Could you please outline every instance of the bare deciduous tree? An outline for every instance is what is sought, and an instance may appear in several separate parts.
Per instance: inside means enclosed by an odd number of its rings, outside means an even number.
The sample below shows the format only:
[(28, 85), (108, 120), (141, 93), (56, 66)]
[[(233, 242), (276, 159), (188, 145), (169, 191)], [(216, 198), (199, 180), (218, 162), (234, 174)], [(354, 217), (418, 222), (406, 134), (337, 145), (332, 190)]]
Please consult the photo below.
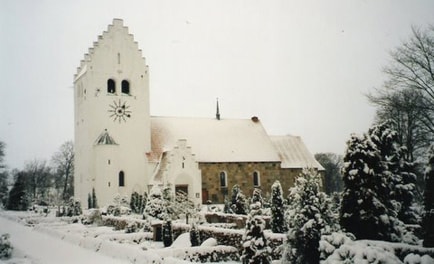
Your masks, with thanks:
[(34, 160), (25, 164), (24, 172), (27, 178), (28, 187), (30, 190), (30, 197), (33, 201), (37, 202), (46, 201), (49, 189), (52, 184), (52, 177), (50, 167), (47, 166), (46, 161)]
[(54, 154), (52, 158), (52, 163), (55, 170), (55, 182), (56, 188), (62, 190), (62, 199), (67, 202), (73, 194), (73, 184), (74, 162), (74, 150), (72, 141), (67, 141), (59, 147), (59, 151)]
[(414, 27), (412, 29), (412, 36), (398, 48), (391, 52), (391, 63), (384, 68), (384, 72), (387, 76), (387, 80), (381, 89), (377, 89), (375, 93), (368, 95), (368, 99), (375, 105), (378, 106), (377, 119), (379, 123), (391, 119), (396, 123), (401, 145), (406, 146), (408, 153), (407, 159), (414, 162), (419, 153), (425, 153), (434, 137), (434, 27), (432, 26), (424, 30)]

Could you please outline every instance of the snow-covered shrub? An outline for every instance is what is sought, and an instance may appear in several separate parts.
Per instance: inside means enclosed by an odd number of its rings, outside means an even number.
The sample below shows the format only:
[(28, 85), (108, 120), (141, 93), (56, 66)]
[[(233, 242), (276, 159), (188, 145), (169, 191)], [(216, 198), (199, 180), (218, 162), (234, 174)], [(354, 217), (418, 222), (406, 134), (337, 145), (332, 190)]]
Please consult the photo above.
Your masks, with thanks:
[(83, 220), (82, 221), (83, 224), (93, 224), (99, 226), (103, 225), (102, 214), (100, 210), (98, 209), (90, 209), (86, 215), (85, 215)]
[(11, 257), (13, 248), (9, 240), (9, 234), (5, 233), (7, 234), (2, 234), (0, 237), (0, 259), (5, 260), (5, 259), (9, 259)]
[(234, 212), (232, 211), (231, 204), (227, 198), (225, 198), (224, 201), (224, 205), (223, 212), (229, 214), (233, 214)]
[(141, 225), (138, 223), (134, 221), (129, 221), (125, 229), (125, 233), (134, 233), (138, 232), (141, 228)]
[(355, 240), (355, 238), (351, 233), (333, 232), (332, 234), (326, 235), (321, 236), (321, 239), (319, 243), (320, 257), (321, 260), (324, 260), (334, 253), (334, 251), (344, 244)]
[(231, 209), (235, 214), (241, 214), (246, 215), (247, 213), (247, 203), (245, 195), (242, 192), (240, 188), (237, 184), (235, 184), (232, 189)]
[(198, 231), (195, 223), (194, 222), (191, 226), (190, 233), (190, 238), (191, 246), (196, 247), (194, 246), (199, 246), (201, 242), (200, 241), (200, 236), (199, 231)]
[(250, 205), (250, 210), (248, 219), (246, 225), (246, 231), (243, 237), (243, 252), (241, 258), (243, 264), (253, 263), (257, 264), (264, 263), (262, 264), (271, 263), (272, 260), (270, 255), (271, 249), (268, 245), (267, 241), (264, 235), (265, 223), (262, 217), (261, 207), (262, 207), (261, 203), (257, 200), (255, 203)]
[(144, 206), (143, 201), (144, 203), (144, 197), (143, 195), (139, 195), (137, 192), (133, 192), (131, 195), (130, 202), (130, 207), (133, 213), (139, 214), (143, 213)]
[(65, 212), (66, 216), (70, 217), (74, 216), (78, 216), (82, 214), (81, 204), (79, 200), (77, 200), (72, 197), (71, 197), (67, 206), (66, 205)]
[(112, 203), (108, 205), (104, 208), (105, 213), (108, 215), (118, 216), (123, 215), (129, 215), (131, 212), (128, 201), (126, 196), (122, 196), (118, 193), (114, 198)]
[(372, 245), (367, 245), (356, 243), (345, 243), (338, 249), (333, 252), (322, 264), (348, 263), (374, 263), (391, 264), (395, 264), (402, 263), (399, 258), (395, 257), (393, 250), (383, 247), (376, 246)]
[(179, 191), (175, 193), (175, 198), (173, 206), (174, 210), (173, 209), (174, 212), (172, 216), (172, 219), (178, 219), (183, 216), (186, 217), (194, 217), (197, 215), (197, 211), (194, 205), (194, 203), (188, 196), (188, 194), (182, 191)]
[(210, 247), (217, 246), (218, 244), (216, 239), (211, 237), (209, 238), (202, 242), (203, 243), (199, 246), (204, 247)]
[(162, 231), (163, 243), (165, 247), (169, 247), (173, 242), (173, 235), (172, 228), (172, 224), (170, 220), (163, 222)]
[(199, 251), (193, 251), (197, 248), (188, 249), (183, 259), (195, 263), (199, 262), (204, 263), (217, 263), (234, 261), (238, 261), (239, 257), (238, 250), (233, 247), (226, 246), (220, 245), (222, 246), (211, 247), (206, 249), (201, 247)]
[(161, 190), (159, 186), (155, 185), (151, 188), (149, 195), (149, 197), (146, 204), (144, 212), (144, 216), (148, 215), (162, 220), (164, 219), (165, 212), (164, 209), (164, 202)]
[(331, 202), (325, 193), (320, 191), (320, 187), (321, 179), (317, 172), (312, 169), (304, 169), (300, 176), (296, 179), (294, 187), (290, 188), (288, 209), (286, 212), (285, 219), (288, 226), (288, 236), (287, 245), (284, 251), (282, 263), (318, 263), (320, 255), (319, 248), (320, 234), (329, 233), (334, 230), (335, 226), (334, 222), (335, 218), (330, 211)]
[(263, 204), (262, 192), (260, 188), (254, 188), (251, 200), (250, 201), (251, 204), (254, 204), (258, 202), (261, 204), (261, 208)]
[(270, 224), (272, 232), (277, 233), (282, 233), (286, 231), (286, 228), (284, 220), (284, 202), (282, 194), (283, 194), (281, 185), (279, 181), (275, 181), (271, 187), (271, 219)]
[(425, 255), (421, 256), (417, 254), (410, 253), (410, 254), (405, 257), (404, 260), (404, 264), (430, 264), (434, 263), (434, 258), (430, 257), (429, 255)]

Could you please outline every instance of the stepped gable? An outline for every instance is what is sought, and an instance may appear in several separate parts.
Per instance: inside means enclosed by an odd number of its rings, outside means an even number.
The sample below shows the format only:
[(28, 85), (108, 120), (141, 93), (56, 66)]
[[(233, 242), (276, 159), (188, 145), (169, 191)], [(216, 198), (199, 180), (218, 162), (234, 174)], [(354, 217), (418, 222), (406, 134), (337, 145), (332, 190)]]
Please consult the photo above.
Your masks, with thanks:
[(99, 35), (97, 41), (94, 41), (92, 47), (89, 48), (87, 53), (85, 53), (84, 58), (80, 62), (80, 66), (78, 67), (74, 76), (74, 81), (78, 79), (80, 76), (86, 72), (88, 63), (92, 61), (92, 57), (94, 54), (96, 49), (104, 45), (105, 40), (113, 37), (115, 31), (119, 31), (123, 33), (123, 37), (129, 41), (133, 42), (135, 49), (139, 52), (139, 56), (145, 61), (145, 59), (142, 54), (142, 50), (139, 49), (138, 42), (134, 40), (134, 35), (129, 33), (128, 27), (123, 25), (123, 20), (115, 18), (112, 23), (108, 27), (106, 31)]

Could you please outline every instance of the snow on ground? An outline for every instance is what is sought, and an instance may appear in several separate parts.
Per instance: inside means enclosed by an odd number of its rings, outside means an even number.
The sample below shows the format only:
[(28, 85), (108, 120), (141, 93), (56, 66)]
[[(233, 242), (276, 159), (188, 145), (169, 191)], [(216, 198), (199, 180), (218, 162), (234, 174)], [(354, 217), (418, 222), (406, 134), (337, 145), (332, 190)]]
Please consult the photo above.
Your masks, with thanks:
[[(152, 232), (125, 233), (125, 230), (116, 231), (113, 227), (89, 225), (84, 225), (80, 223), (72, 223), (72, 218), (57, 218), (51, 215), (47, 216), (29, 212), (0, 211), (0, 234), (9, 233), (11, 243), (14, 248), (12, 259), (0, 263), (13, 264), (88, 263), (157, 263), (180, 264), (191, 263), (180, 259), (186, 256), (192, 256), (198, 252), (205, 253), (220, 251), (229, 252), (234, 248), (218, 244), (214, 238), (209, 238), (199, 247), (190, 247), (189, 233), (178, 236), (171, 247), (164, 248), (163, 243), (152, 241)], [(434, 249), (428, 249), (404, 244), (370, 240), (344, 241), (341, 236), (333, 236), (343, 241), (330, 241), (330, 248), (328, 254), (332, 254), (325, 263), (341, 263), (345, 259), (360, 260), (362, 264), (366, 260), (377, 260), (386, 263), (425, 264), (434, 263), (433, 256)], [(403, 250), (407, 255), (402, 263), (393, 253)], [(227, 233), (242, 232), (242, 230), (227, 229)], [(234, 264), (241, 264), (236, 261), (219, 263)], [(273, 237), (281, 234), (268, 234)], [(276, 259), (273, 263), (280, 263)], [(336, 245), (336, 249), (331, 244)]]
[(79, 263), (112, 263), (116, 264), (129, 263), (127, 260), (123, 260), (111, 258), (58, 239), (43, 233), (37, 232), (30, 227), (21, 225), (22, 224), (0, 217), (0, 233), (9, 233), (11, 243), (14, 248), (14, 258), (5, 262), (6, 263), (25, 263), (38, 264)]
[[(11, 264), (35, 264), (68, 263), (155, 263), (182, 264), (190, 262), (174, 258), (191, 249), (188, 235), (184, 235), (175, 240), (173, 247), (165, 248), (162, 243), (150, 240), (151, 236), (144, 232), (127, 234), (123, 231), (116, 231), (111, 227), (86, 226), (80, 223), (69, 223), (64, 220), (50, 216), (46, 217), (34, 213), (24, 212), (0, 211), (0, 234), (9, 233), (11, 243), (14, 248), (12, 259), (7, 260), (0, 263)], [(228, 264), (239, 264), (239, 262), (230, 262), (220, 262)], [(198, 250), (206, 251), (208, 247), (204, 247)], [(217, 246), (223, 249), (226, 246)]]

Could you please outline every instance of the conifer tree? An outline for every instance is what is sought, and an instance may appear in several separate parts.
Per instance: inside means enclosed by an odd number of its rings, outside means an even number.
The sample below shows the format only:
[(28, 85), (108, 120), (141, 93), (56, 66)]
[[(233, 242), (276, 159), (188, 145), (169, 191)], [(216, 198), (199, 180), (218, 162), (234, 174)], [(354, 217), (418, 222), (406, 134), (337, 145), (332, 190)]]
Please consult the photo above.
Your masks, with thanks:
[(238, 194), (237, 194), (235, 206), (235, 213), (237, 214), (241, 214), (246, 215), (247, 213), (246, 206), (247, 208), (247, 203), (245, 195), (243, 194), (241, 190), (240, 190)]
[(416, 223), (417, 217), (413, 209), (411, 208), (416, 190), (416, 175), (413, 173), (415, 165), (407, 160), (407, 150), (400, 145), (397, 131), (394, 129), (395, 125), (393, 121), (386, 121), (369, 129), (368, 136), (377, 149), (381, 160), (381, 171), (379, 173), (383, 179), (380, 185), (385, 185), (382, 189), (384, 192), (383, 200), (388, 210), (388, 215), (407, 223)]
[(143, 196), (141, 196), (141, 203), (140, 214), (143, 214), (144, 210), (145, 210), (148, 199), (148, 195), (146, 191), (145, 193), (144, 191)]
[(247, 208), (246, 198), (244, 194), (242, 192), (239, 186), (237, 184), (233, 186), (232, 191), (232, 202), (231, 207), (232, 211), (236, 214), (247, 214), (246, 206)]
[(288, 233), (287, 246), (283, 255), (282, 263), (309, 263), (307, 264), (319, 263), (320, 254), (319, 249), (319, 243), (322, 230), (331, 230), (330, 226), (335, 224), (331, 221), (335, 218), (331, 214), (330, 208), (331, 203), (326, 194), (320, 191), (320, 187), (321, 179), (317, 172), (312, 169), (304, 169), (300, 176), (296, 179), (294, 187), (290, 189), (288, 209), (285, 215), (289, 230)]
[(272, 186), (271, 189), (271, 219), (270, 224), (272, 232), (277, 233), (282, 233), (286, 231), (284, 220), (284, 206), (283, 202), (282, 189), (281, 185), (279, 181), (275, 181)]
[[(401, 158), (400, 175), (401, 182), (395, 186), (395, 198), (400, 204), (400, 209), (398, 212), (398, 218), (402, 221), (407, 224), (418, 224), (420, 217), (413, 206), (415, 199), (417, 191), (416, 183), (417, 181), (415, 163), (409, 161), (404, 158), (406, 155)], [(406, 148), (402, 148), (402, 152), (406, 152)]]
[(191, 246), (195, 247), (200, 245), (200, 236), (199, 231), (198, 231), (195, 223), (192, 223), (190, 231), (190, 238)]
[(232, 187), (231, 202), (231, 208), (232, 206), (232, 205), (236, 204), (237, 196), (240, 191), (240, 188), (238, 184), (236, 184)]
[(396, 235), (393, 229), (394, 225), (393, 214), (396, 214), (396, 209), (389, 201), (391, 192), (390, 185), (392, 177), (389, 172), (385, 171), (381, 156), (376, 144), (372, 142), (369, 136), (365, 136), (359, 137), (353, 134), (347, 144), (347, 149), (344, 158), (343, 178), (345, 186), (341, 203), (340, 221), (342, 226), (347, 232), (351, 232), (359, 239), (367, 239), (392, 240)]
[(257, 188), (254, 188), (251, 200), (251, 202), (249, 203), (253, 204), (257, 202), (259, 202), (261, 205), (262, 207), (263, 203), (262, 193), (261, 189)]
[(147, 201), (146, 208), (145, 206), (144, 214), (163, 220), (164, 216), (164, 203), (161, 190), (159, 186), (155, 185), (154, 185), (150, 191), (149, 198)]
[(250, 205), (250, 210), (246, 224), (246, 231), (243, 237), (243, 252), (241, 258), (242, 263), (245, 264), (251, 263), (256, 264), (267, 264), (272, 262), (270, 254), (272, 249), (268, 246), (268, 242), (264, 236), (265, 222), (262, 215), (262, 204), (258, 201)]
[(92, 188), (92, 208), (98, 208), (97, 197), (96, 198), (95, 188)]
[(130, 203), (130, 207), (132, 211), (132, 212), (137, 214), (141, 213), (142, 204), (143, 200), (143, 197), (136, 192), (134, 192), (131, 194)]
[(427, 167), (425, 173), (425, 180), (424, 203), (424, 211), (425, 211), (422, 224), (424, 232), (424, 236), (423, 247), (434, 247), (434, 144), (430, 150)]
[(91, 206), (93, 206), (92, 197), (90, 193), (88, 193), (88, 200), (87, 198), (88, 209), (94, 208)]
[(29, 203), (27, 187), (27, 183), (26, 174), (23, 172), (19, 172), (16, 176), (15, 182), (12, 188), (9, 192), (9, 195), (7, 205), (7, 209), (10, 210), (17, 210), (21, 211), (26, 210), (28, 209)]
[(171, 220), (167, 220), (163, 222), (162, 231), (163, 243), (165, 247), (169, 247), (173, 242), (173, 237)]

